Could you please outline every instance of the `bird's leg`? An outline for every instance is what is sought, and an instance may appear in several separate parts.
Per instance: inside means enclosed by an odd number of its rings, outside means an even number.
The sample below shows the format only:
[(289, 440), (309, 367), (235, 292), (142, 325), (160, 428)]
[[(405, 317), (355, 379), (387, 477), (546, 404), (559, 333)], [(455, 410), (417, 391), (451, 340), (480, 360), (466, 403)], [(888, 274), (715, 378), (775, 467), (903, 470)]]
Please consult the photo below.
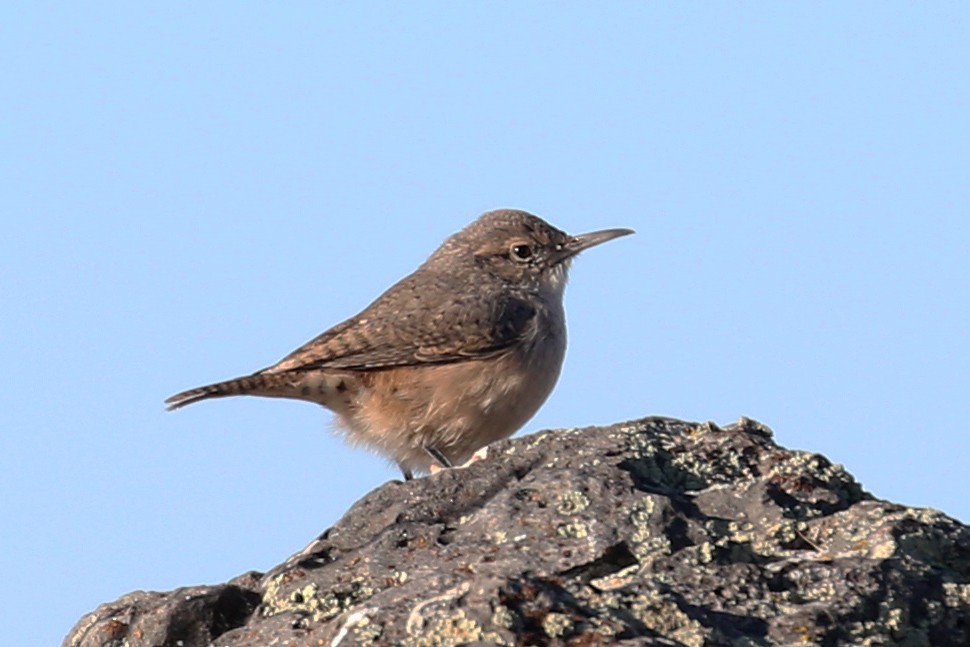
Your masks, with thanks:
[(430, 472), (433, 474), (444, 469), (460, 469), (465, 468), (487, 457), (488, 450), (487, 446), (481, 448), (474, 453), (471, 458), (461, 465), (456, 466), (436, 448), (424, 446), (425, 451), (435, 459), (438, 464), (433, 463), (430, 467)]
[[(453, 468), (452, 462), (438, 449), (429, 445), (422, 445), (422, 448), (433, 460), (430, 471), (433, 473), (441, 469)], [(401, 470), (405, 481), (413, 480), (413, 471), (400, 463), (398, 465)]]
[[(423, 449), (428, 453), (437, 464), (437, 467), (444, 469), (452, 468), (454, 466), (451, 462), (441, 451), (434, 447), (429, 445), (422, 445)], [(438, 471), (433, 469), (436, 465), (432, 465), (432, 472)]]
[[(427, 445), (422, 445), (422, 449), (434, 460), (430, 467), (431, 474), (443, 469), (453, 468), (453, 465), (450, 460), (438, 449)], [(412, 470), (399, 462), (398, 466), (401, 471), (405, 481), (413, 480), (414, 476)]]

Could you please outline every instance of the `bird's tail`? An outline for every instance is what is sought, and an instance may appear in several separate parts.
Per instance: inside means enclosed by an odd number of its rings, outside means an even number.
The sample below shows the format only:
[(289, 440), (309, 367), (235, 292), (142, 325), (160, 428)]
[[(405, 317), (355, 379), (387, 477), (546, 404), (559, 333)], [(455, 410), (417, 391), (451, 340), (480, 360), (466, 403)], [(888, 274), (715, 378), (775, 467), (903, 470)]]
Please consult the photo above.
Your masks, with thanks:
[(166, 410), (171, 411), (196, 402), (208, 399), (241, 395), (272, 396), (283, 395), (279, 392), (286, 387), (288, 381), (280, 375), (257, 373), (251, 375), (203, 386), (185, 391), (169, 397), (164, 402), (169, 405)]

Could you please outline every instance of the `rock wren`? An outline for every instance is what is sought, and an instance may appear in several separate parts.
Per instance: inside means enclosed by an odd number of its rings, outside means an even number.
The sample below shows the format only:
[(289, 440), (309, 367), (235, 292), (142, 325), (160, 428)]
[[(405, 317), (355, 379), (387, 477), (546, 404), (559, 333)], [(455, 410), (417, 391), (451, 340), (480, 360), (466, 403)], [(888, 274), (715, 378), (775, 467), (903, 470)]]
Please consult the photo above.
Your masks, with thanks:
[(445, 241), (416, 271), (395, 284), (360, 313), (326, 331), (271, 366), (254, 374), (189, 390), (167, 398), (169, 411), (208, 398), (244, 395), (298, 399), (318, 403), (334, 412), (338, 425), (352, 443), (364, 445), (394, 460), (408, 480), (415, 471), (429, 471), (433, 465), (446, 468), (467, 461), (479, 448), (512, 435), (533, 416), (547, 398), (559, 376), (565, 353), (566, 333), (563, 294), (570, 262), (578, 252), (634, 231), (627, 229), (612, 229), (571, 236), (531, 214), (516, 210), (497, 210), (486, 213)]

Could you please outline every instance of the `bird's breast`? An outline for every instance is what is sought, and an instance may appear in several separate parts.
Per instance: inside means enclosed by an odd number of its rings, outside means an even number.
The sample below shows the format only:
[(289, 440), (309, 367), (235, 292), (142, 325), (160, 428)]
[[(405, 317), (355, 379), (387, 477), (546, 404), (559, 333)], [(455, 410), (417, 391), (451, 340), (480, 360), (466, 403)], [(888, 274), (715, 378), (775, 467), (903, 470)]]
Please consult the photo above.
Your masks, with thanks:
[(520, 340), (502, 352), (488, 357), (470, 358), (444, 363), (397, 367), (370, 373), (363, 388), (358, 392), (353, 406), (340, 417), (352, 439), (374, 447), (407, 469), (426, 470), (431, 463), (424, 446), (434, 447), (455, 464), (462, 463), (487, 444), (511, 436), (533, 416), (547, 399), (559, 378), (566, 347), (566, 333), (561, 301), (550, 304), (540, 302), (533, 325)]

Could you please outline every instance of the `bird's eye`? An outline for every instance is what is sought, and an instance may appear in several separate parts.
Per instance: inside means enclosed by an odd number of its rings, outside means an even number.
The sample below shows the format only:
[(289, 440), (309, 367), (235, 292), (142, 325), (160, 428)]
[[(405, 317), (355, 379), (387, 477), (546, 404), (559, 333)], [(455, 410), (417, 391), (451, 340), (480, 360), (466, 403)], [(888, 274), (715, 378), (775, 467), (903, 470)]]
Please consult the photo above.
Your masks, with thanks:
[(521, 243), (515, 244), (511, 247), (511, 255), (513, 259), (520, 261), (528, 261), (533, 255), (533, 250), (530, 245)]

